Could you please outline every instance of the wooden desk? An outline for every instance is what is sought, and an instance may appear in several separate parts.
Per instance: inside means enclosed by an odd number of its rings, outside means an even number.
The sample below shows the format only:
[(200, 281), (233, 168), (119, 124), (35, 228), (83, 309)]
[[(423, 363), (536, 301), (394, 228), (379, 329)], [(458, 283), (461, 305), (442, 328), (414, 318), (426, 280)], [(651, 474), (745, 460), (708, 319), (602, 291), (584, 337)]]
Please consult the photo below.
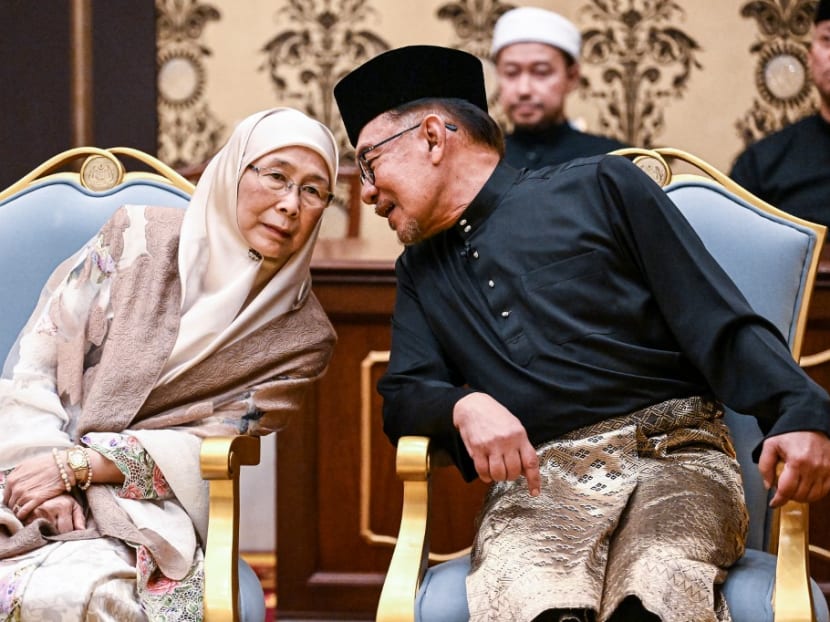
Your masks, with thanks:
[[(292, 422), (277, 435), (277, 618), (373, 619), (392, 548), (387, 539), (396, 536), (402, 503), (401, 486), (394, 471), (394, 449), (382, 432), (380, 399), (373, 387), (385, 367), (382, 355), (390, 347), (390, 321), (395, 295), (394, 258), (397, 248), (385, 240), (372, 243), (359, 239), (320, 240), (313, 264), (313, 289), (338, 332), (338, 341), (328, 373), (318, 384), (305, 409), (305, 416)], [(439, 469), (433, 484), (441, 498), (452, 499), (467, 511), (451, 513), (439, 505), (433, 508), (432, 544), (440, 552), (449, 552), (469, 546), (473, 533), (473, 522), (485, 486), (464, 483), (455, 469)], [(371, 386), (366, 423), (362, 422), (361, 373), (368, 373)]]

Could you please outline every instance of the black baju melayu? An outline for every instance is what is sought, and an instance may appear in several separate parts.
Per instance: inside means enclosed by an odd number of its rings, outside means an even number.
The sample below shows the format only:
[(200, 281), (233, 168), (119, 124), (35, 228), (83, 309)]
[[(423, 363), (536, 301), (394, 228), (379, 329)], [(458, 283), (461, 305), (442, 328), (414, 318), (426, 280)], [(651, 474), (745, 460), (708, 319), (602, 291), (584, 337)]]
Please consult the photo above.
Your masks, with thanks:
[(819, 115), (815, 114), (792, 124), (777, 132), (768, 136), (749, 146), (737, 159), (730, 174), (735, 181), (760, 198), (789, 213), (820, 224), (830, 225), (830, 124)]
[(698, 395), (712, 395), (740, 412), (754, 413), (765, 433), (775, 434), (804, 429), (830, 432), (830, 402), (826, 393), (795, 364), (782, 337), (771, 324), (754, 313), (664, 192), (625, 157), (599, 156), (534, 171), (518, 171), (502, 162), (454, 226), (404, 251), (396, 265), (398, 287), (393, 319), (392, 355), (388, 371), (378, 384), (384, 399), (384, 429), (394, 443), (403, 434), (424, 434), (449, 452), (467, 480), (477, 474), (451, 419), (454, 403), (475, 390), (488, 393), (522, 421), (534, 446), (554, 439), (569, 431), (670, 399)]
[(542, 131), (517, 131), (505, 137), (506, 147), (505, 161), (513, 167), (534, 169), (563, 163), (578, 157), (601, 155), (626, 146), (617, 140), (576, 130), (568, 121)]

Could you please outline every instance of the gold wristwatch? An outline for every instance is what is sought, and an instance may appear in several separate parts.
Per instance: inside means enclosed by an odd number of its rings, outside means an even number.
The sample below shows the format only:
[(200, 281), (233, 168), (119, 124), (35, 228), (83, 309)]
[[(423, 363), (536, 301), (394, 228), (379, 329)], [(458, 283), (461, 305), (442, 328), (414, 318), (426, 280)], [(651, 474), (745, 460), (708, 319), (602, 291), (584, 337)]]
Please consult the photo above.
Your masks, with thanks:
[(84, 448), (76, 446), (67, 451), (67, 463), (74, 473), (75, 479), (75, 484), (79, 486), (85, 483), (88, 475), (89, 467), (89, 462), (87, 454)]

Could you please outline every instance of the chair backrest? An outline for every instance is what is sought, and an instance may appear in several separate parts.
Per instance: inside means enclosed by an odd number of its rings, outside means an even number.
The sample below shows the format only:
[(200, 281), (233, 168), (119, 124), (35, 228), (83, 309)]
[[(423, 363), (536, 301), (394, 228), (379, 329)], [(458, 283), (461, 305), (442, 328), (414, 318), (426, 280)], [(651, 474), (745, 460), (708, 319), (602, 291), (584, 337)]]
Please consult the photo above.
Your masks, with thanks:
[[(193, 190), (192, 184), (152, 156), (129, 148), (116, 148), (105, 150), (84, 147), (69, 150), (50, 159), (4, 191), (0, 191), (0, 318), (0, 362), (4, 361), (31, 312), (48, 277), (60, 262), (78, 250), (91, 238), (118, 207), (125, 204), (140, 204), (185, 207)], [(126, 156), (138, 161), (154, 172), (126, 171), (121, 159)], [(81, 158), (85, 158), (78, 172), (60, 170)]]
[[(676, 149), (659, 149), (652, 151), (628, 149), (618, 152), (630, 157), (662, 186), (699, 235), (707, 249), (730, 276), (755, 310), (774, 324), (786, 338), (794, 358), (799, 359), (819, 256), (825, 238), (825, 228), (780, 211), (750, 194), (723, 174), (697, 158)], [(772, 531), (773, 515), (768, 506), (768, 496), (751, 453), (763, 437), (755, 418), (727, 410), (726, 417), (741, 465), (750, 520), (747, 547), (765, 550), (775, 545), (768, 537)], [(692, 166), (695, 172), (676, 172), (685, 165)]]

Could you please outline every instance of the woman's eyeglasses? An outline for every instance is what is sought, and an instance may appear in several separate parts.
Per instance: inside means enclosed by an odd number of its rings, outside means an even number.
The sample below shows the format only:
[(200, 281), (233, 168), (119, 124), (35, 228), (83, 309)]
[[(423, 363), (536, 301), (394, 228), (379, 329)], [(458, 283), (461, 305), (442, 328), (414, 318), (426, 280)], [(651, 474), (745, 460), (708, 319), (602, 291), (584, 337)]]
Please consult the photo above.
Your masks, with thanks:
[(311, 209), (322, 209), (328, 206), (334, 198), (334, 194), (330, 192), (325, 188), (309, 184), (299, 185), (278, 169), (268, 168), (261, 168), (252, 164), (247, 167), (256, 173), (262, 187), (278, 196), (284, 196), (295, 187), (298, 189), (299, 201), (302, 206)]

